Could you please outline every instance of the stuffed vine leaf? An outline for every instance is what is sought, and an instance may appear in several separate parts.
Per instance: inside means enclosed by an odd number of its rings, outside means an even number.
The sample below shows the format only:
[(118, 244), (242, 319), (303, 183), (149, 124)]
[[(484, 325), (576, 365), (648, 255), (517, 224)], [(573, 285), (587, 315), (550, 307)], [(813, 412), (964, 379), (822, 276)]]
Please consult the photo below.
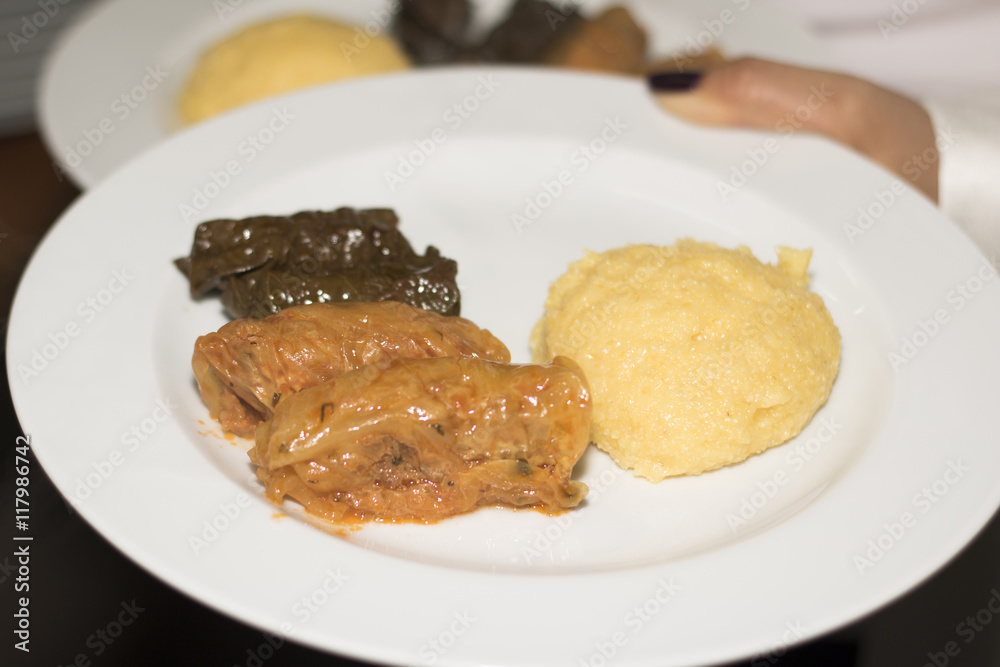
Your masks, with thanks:
[(176, 262), (189, 278), (191, 295), (197, 298), (218, 289), (227, 310), (233, 318), (264, 317), (289, 306), (313, 303), (395, 300), (448, 316), (460, 313), (460, 296), (456, 281), (457, 264), (430, 245), (423, 256), (416, 253), (398, 228), (399, 218), (389, 209), (358, 210), (343, 207), (334, 211), (303, 211), (290, 216), (259, 216), (241, 219), (216, 219), (198, 225), (190, 255)]

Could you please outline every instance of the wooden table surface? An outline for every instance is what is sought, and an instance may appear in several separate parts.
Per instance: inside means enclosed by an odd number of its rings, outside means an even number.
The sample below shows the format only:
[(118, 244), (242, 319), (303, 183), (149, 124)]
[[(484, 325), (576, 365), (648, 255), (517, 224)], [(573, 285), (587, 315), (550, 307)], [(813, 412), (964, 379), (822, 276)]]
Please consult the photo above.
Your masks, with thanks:
[[(151, 576), (120, 554), (69, 508), (36, 464), (30, 476), (31, 505), (30, 654), (15, 650), (12, 636), (17, 566), (14, 543), (14, 447), (20, 432), (6, 382), (0, 401), (0, 442), (4, 443), (0, 497), (5, 516), (0, 553), (0, 587), (5, 603), (2, 627), (4, 665), (204, 665), (262, 667), (358, 664), (287, 643), (271, 651), (262, 633), (205, 607)], [(994, 625), (986, 624), (972, 636), (959, 632), (960, 624), (987, 606), (1000, 584), (1000, 522), (994, 520), (985, 533), (938, 575), (897, 602), (826, 639), (768, 659), (757, 659), (752, 665), (895, 667), (951, 664), (980, 667), (1000, 664), (1000, 613)], [(16, 283), (37, 243), (59, 215), (81, 193), (59, 174), (37, 134), (0, 139), (0, 309), (5, 327)], [(116, 621), (124, 612), (129, 623), (115, 638)], [(946, 656), (947, 642), (954, 642), (958, 655)]]

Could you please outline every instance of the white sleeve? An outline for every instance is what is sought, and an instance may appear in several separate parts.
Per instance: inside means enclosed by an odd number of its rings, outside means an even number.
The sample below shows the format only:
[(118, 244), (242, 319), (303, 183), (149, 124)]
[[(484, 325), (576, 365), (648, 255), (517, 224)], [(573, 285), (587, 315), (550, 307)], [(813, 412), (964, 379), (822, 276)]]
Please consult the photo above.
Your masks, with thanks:
[(955, 96), (925, 99), (923, 103), (933, 121), (940, 151), (939, 198), (941, 209), (966, 232), (988, 258), (995, 262), (1000, 256), (1000, 89), (990, 89)]

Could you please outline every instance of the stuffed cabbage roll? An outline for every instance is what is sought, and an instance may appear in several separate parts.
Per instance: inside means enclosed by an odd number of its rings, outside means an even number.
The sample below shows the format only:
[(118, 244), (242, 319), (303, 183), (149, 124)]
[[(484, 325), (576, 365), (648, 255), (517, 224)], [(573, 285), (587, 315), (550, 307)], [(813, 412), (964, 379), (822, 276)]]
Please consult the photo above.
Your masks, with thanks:
[(316, 304), (292, 307), (263, 319), (232, 320), (215, 332), (199, 337), (196, 341), (192, 364), (201, 395), (212, 415), (226, 430), (250, 438), (260, 422), (270, 417), (274, 409), (291, 394), (365, 365), (395, 357), (477, 357), (497, 361), (509, 361), (510, 355), (505, 345), (490, 333), (463, 318), (443, 316), (398, 302), (387, 301), (372, 303)]
[(273, 417), (259, 428), (250, 456), (270, 498), (278, 503), (287, 496), (303, 504), (309, 512), (334, 521), (438, 520), (488, 505), (525, 506), (556, 512), (576, 507), (588, 492), (584, 484), (571, 480), (572, 469), (589, 443), (591, 407), (589, 391), (582, 371), (571, 359), (559, 356), (546, 365), (520, 365), (469, 358), (396, 359), (366, 366), (288, 397), (275, 408)]

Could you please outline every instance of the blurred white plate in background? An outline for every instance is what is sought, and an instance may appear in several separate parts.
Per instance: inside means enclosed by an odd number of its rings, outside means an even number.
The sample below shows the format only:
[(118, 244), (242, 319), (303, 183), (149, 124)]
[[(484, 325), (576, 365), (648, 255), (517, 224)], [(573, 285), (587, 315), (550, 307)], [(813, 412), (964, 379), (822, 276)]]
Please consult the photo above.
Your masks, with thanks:
[[(109, 0), (92, 8), (81, 21), (63, 34), (48, 59), (41, 84), (39, 122), (43, 138), (57, 163), (80, 187), (89, 188), (123, 164), (180, 128), (175, 109), (180, 92), (199, 55), (209, 46), (252, 23), (294, 12), (307, 11), (361, 25), (374, 21), (384, 26), (388, 0), (218, 0), (212, 3), (205, 0)], [(829, 65), (831, 61), (812, 37), (783, 13), (761, 1), (737, 0), (630, 0), (624, 1), (651, 35), (651, 50), (662, 55), (699, 43), (716, 43), (732, 56), (750, 53), (804, 64)], [(501, 17), (509, 0), (480, 0), (476, 4), (479, 23), (490, 24)], [(582, 3), (585, 14), (615, 3), (607, 0)]]

